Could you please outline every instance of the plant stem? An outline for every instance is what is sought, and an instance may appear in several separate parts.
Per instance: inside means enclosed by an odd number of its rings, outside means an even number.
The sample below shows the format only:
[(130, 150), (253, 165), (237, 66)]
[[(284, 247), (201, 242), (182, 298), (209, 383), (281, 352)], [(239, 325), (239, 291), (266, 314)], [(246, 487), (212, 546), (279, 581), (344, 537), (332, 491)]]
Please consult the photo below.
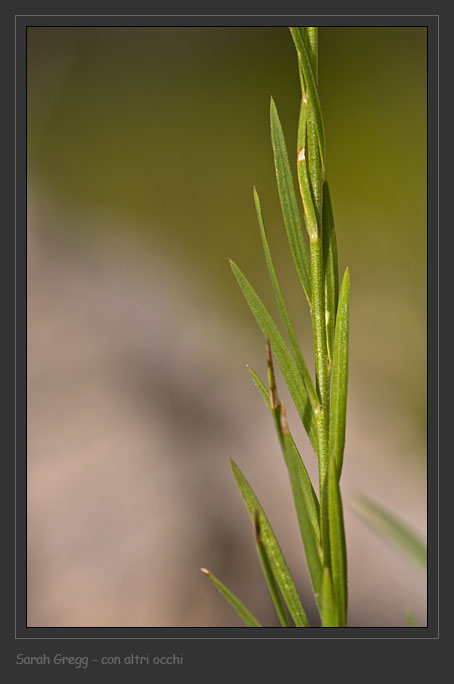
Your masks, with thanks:
[(321, 518), (321, 535), (324, 560), (324, 565), (329, 567), (328, 507), (327, 494), (328, 455), (329, 437), (329, 390), (330, 384), (326, 338), (324, 285), (323, 258), (322, 252), (321, 236), (317, 235), (310, 239), (311, 274), (312, 278), (312, 318), (314, 341), (315, 364), (317, 383), (317, 390), (320, 402), (320, 410), (317, 416), (317, 425), (319, 468), (319, 479)]
[[(317, 425), (321, 519), (321, 539), (325, 566), (329, 567), (329, 542), (327, 486), (329, 443), (330, 379), (330, 366), (326, 332), (325, 274), (324, 268), (322, 218), (324, 179), (324, 169), (320, 155), (319, 134), (312, 107), (304, 93), (305, 84), (303, 75), (300, 73), (303, 90), (303, 100), (302, 104), (306, 111), (300, 125), (305, 121), (307, 152), (307, 173), (316, 220), (316, 225), (309, 226), (312, 299), (312, 316), (316, 378), (316, 386), (320, 403), (320, 411), (317, 417)], [(315, 82), (317, 82), (318, 52), (318, 27), (307, 27), (306, 31), (308, 51)], [(298, 135), (303, 140), (303, 131)]]

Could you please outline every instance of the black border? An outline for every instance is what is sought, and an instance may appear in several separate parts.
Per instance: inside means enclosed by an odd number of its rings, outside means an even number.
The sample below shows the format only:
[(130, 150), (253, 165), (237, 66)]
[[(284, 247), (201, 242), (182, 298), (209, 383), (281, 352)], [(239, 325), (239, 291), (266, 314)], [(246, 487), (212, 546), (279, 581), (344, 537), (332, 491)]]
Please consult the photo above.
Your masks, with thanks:
[[(128, 628), (26, 628), (24, 593), (17, 591), (18, 616), (22, 616), (21, 625), (17, 619), (15, 639), (115, 640), (115, 651), (120, 645), (130, 651), (134, 643), (124, 643), (123, 639), (192, 639), (237, 639), (241, 640), (288, 639), (438, 639), (438, 511), (432, 506), (438, 495), (438, 289), (437, 285), (438, 263), (438, 15), (380, 15), (378, 23), (368, 21), (372, 15), (298, 15), (294, 16), (266, 15), (237, 16), (233, 15), (137, 16), (124, 15), (120, 17), (102, 15), (73, 17), (61, 14), (57, 17), (24, 15), (15, 16), (16, 92), (16, 226), (16, 305), (17, 325), (16, 348), (16, 376), (17, 408), (16, 416), (17, 482), (16, 518), (17, 522), (17, 588), (25, 587), (24, 541), (26, 537), (26, 516), (21, 504), (20, 494), (26, 485), (26, 473), (23, 457), (26, 453), (26, 395), (26, 338), (23, 332), (26, 326), (26, 157), (25, 31), (26, 26), (89, 25), (102, 26), (279, 26), (310, 24), (324, 26), (337, 25), (360, 26), (374, 25), (389, 26), (428, 26), (428, 215), (429, 224), (428, 239), (428, 452), (430, 456), (428, 471), (428, 531), (429, 545), (428, 624), (428, 628), (371, 628), (317, 629), (299, 630), (297, 635), (288, 636), (279, 628), (267, 628), (256, 637), (257, 630), (240, 628), (162, 628), (158, 627)], [(310, 22), (304, 22), (304, 16), (311, 16)], [(23, 644), (16, 650), (25, 650)], [(148, 651), (152, 647), (144, 642)]]

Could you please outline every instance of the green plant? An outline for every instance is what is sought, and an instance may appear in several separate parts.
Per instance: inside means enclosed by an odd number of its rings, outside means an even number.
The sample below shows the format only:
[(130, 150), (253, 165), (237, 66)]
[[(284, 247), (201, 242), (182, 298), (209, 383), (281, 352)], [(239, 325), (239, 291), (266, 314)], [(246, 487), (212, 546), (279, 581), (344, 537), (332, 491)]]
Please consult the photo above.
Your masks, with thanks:
[[(291, 27), (290, 31), (297, 51), (302, 98), (298, 129), (296, 162), (301, 204), (297, 201), (284, 135), (275, 103), (271, 100), (271, 133), (277, 183), (284, 222), (293, 259), (312, 317), (315, 364), (315, 386), (304, 360), (279, 286), (268, 243), (259, 197), (254, 187), (254, 199), (268, 272), (287, 337), (289, 346), (258, 295), (237, 265), (231, 261), (233, 273), (266, 339), (268, 378), (268, 389), (252, 368), (250, 374), (270, 410), (288, 471), (299, 526), (313, 590), (323, 626), (341, 627), (347, 624), (347, 565), (342, 503), (339, 484), (342, 469), (345, 438), (348, 365), (349, 305), (349, 273), (346, 269), (339, 292), (336, 238), (326, 174), (325, 138), (317, 85), (318, 27)], [(257, 550), (272, 600), (281, 625), (304, 627), (310, 626), (301, 600), (275, 535), (259, 501), (238, 466), (232, 462), (232, 470), (254, 526)], [(289, 429), (284, 406), (278, 399), (272, 356), (276, 359), (318, 460), (319, 481), (317, 495)], [(257, 620), (217, 578), (203, 568), (205, 573), (231, 604), (247, 626), (260, 626)], [(309, 251), (304, 238), (304, 225), (308, 235)]]

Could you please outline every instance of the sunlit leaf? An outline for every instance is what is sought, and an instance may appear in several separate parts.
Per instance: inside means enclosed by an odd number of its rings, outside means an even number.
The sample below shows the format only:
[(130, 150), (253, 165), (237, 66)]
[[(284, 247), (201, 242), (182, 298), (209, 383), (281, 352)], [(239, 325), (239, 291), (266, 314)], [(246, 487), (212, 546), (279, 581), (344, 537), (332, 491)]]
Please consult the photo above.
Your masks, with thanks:
[(327, 341), (328, 353), (331, 366), (333, 361), (333, 352), (336, 317), (339, 293), (338, 261), (337, 250), (337, 245), (333, 214), (328, 184), (325, 180), (323, 191), (322, 233), (323, 241), (323, 253), (325, 284), (325, 304)]
[(331, 575), (329, 569), (325, 567), (323, 571), (323, 576), (321, 594), (321, 609), (322, 627), (338, 627), (339, 625), (337, 614), (336, 605), (334, 597)]
[(256, 619), (233, 593), (219, 580), (211, 573), (203, 567), (201, 570), (210, 580), (219, 591), (226, 599), (234, 609), (247, 627), (261, 627), (261, 624)]
[(304, 239), (304, 229), (297, 200), (284, 135), (275, 104), (271, 99), (270, 115), (272, 143), (274, 155), (277, 184), (285, 226), (294, 263), (309, 304), (311, 304), (311, 288), (309, 259)]
[[(320, 539), (319, 514), (318, 501), (306, 470), (292, 438), (289, 433), (285, 414), (281, 413), (282, 435), (282, 445), (291, 485), (295, 507), (307, 563), (316, 600), (320, 607), (322, 571)], [(277, 406), (275, 410), (280, 412), (281, 407)]]
[(347, 398), (349, 346), (349, 305), (350, 283), (348, 267), (345, 272), (341, 288), (337, 313), (334, 345), (329, 432), (329, 455), (334, 458), (339, 478), (342, 470), (345, 441)]
[(343, 516), (343, 510), (339, 486), (339, 479), (334, 458), (331, 458), (329, 463), (328, 486), (329, 533), (330, 545), (330, 561), (332, 574), (334, 594), (337, 607), (340, 626), (345, 626), (346, 622), (347, 604), (347, 566), (346, 547)]
[(315, 425), (315, 420), (309, 397), (304, 383), (301, 378), (296, 364), (281, 334), (261, 300), (247, 279), (237, 265), (231, 260), (232, 270), (257, 322), (265, 337), (269, 337), (271, 348), (282, 373), (315, 452), (317, 453), (318, 447)]
[(260, 518), (257, 510), (256, 509), (254, 519), (254, 525), (257, 551), (259, 556), (263, 572), (276, 613), (282, 627), (290, 627), (291, 625), (287, 615), (271, 565), (268, 556), (265, 546), (261, 538)]
[(236, 464), (231, 460), (231, 465), (233, 473), (252, 521), (253, 522), (258, 511), (261, 536), (274, 576), (291, 615), (297, 627), (307, 627), (309, 624), (293, 580), (275, 535), (261, 505), (243, 474)]
[(272, 286), (278, 306), (287, 334), (296, 363), (302, 379), (305, 385), (313, 410), (318, 404), (318, 400), (312, 380), (303, 357), (284, 301), (282, 295), (274, 267), (265, 228), (259, 197), (254, 187), (254, 198), (256, 209), (262, 240), (266, 263)]

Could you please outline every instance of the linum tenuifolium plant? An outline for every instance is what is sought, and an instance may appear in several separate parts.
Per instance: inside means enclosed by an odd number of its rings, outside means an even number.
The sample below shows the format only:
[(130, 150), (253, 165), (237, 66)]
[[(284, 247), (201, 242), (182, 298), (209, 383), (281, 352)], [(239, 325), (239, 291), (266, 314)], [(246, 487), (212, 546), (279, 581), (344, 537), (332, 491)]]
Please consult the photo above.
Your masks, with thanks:
[[(258, 194), (254, 188), (254, 198), (268, 272), (288, 340), (289, 346), (254, 289), (236, 264), (231, 262), (233, 273), (266, 339), (268, 378), (268, 389), (251, 367), (250, 374), (272, 415), (288, 472), (307, 564), (323, 627), (344, 627), (347, 621), (347, 565), (342, 503), (339, 485), (342, 468), (345, 439), (348, 362), (349, 301), (349, 271), (345, 271), (339, 292), (336, 238), (327, 180), (324, 130), (317, 85), (318, 27), (291, 27), (290, 31), (296, 48), (302, 95), (295, 160), (301, 201), (297, 199), (285, 140), (275, 103), (271, 101), (271, 134), (278, 190), (284, 222), (293, 259), (312, 317), (315, 364), (315, 386), (304, 360), (278, 283), (269, 247)], [(308, 627), (309, 623), (300, 597), (275, 535), (260, 503), (239, 467), (232, 461), (232, 470), (254, 526), (257, 550), (271, 598), (282, 627)], [(284, 405), (279, 401), (273, 367), (273, 356), (279, 366), (318, 460), (319, 481), (318, 495), (312, 484), (301, 456), (289, 431)], [(234, 595), (209, 571), (202, 569), (249, 627), (261, 627), (260, 623)], [(306, 245), (305, 231), (308, 235), (309, 251)]]

